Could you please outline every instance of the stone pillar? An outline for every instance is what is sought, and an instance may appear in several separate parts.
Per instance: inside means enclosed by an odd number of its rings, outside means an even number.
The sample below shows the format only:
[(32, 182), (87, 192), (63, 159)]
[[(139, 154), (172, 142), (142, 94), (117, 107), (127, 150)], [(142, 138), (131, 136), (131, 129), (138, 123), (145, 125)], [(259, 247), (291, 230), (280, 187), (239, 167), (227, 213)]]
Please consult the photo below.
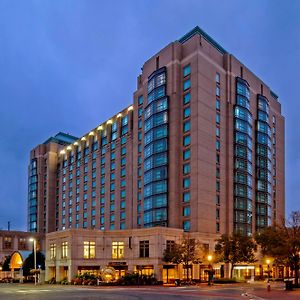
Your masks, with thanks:
[(46, 261), (45, 274), (45, 280), (48, 281), (51, 279), (50, 267), (47, 266), (47, 262)]
[(77, 274), (77, 265), (74, 265), (74, 263), (70, 262), (68, 268), (68, 281), (71, 282), (71, 281)]
[(154, 274), (156, 277), (158, 281), (162, 281), (163, 275), (162, 277), (163, 270), (163, 266), (160, 264), (154, 264)]

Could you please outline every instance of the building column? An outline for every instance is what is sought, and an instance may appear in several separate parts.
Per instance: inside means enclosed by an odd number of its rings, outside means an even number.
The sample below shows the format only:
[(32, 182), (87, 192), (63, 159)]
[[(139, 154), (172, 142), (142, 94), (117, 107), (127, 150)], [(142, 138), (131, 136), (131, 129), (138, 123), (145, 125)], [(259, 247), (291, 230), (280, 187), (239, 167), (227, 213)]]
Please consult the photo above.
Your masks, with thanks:
[(154, 274), (156, 277), (158, 281), (162, 281), (163, 279), (162, 280), (163, 276), (162, 275), (163, 271), (163, 267), (162, 265), (157, 263), (158, 264), (154, 264)]
[(68, 268), (68, 280), (70, 283), (72, 279), (77, 275), (78, 267), (77, 265), (74, 265), (74, 263), (70, 262)]

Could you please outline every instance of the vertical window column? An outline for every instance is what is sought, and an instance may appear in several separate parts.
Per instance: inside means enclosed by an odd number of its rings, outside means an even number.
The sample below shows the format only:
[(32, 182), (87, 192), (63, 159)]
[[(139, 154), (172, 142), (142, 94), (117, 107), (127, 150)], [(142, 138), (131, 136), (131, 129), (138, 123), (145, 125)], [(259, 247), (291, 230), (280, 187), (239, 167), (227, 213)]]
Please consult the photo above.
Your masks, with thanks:
[(234, 231), (240, 234), (250, 236), (252, 235), (252, 200), (253, 196), (252, 187), (253, 183), (252, 166), (252, 141), (253, 137), (252, 130), (252, 115), (250, 111), (250, 91), (248, 83), (243, 79), (238, 77), (236, 80), (236, 103), (234, 107), (234, 163), (235, 161), (234, 170)]
[(166, 68), (164, 67), (154, 72), (148, 79), (148, 90), (147, 103), (144, 114), (144, 200), (144, 227), (163, 226), (167, 226), (168, 219), (167, 216), (167, 204), (168, 188), (167, 184), (168, 146), (168, 99), (166, 95)]
[(191, 110), (190, 106), (191, 96), (191, 68), (190, 63), (183, 68), (183, 104), (183, 139), (182, 143), (183, 155), (183, 168), (182, 166), (183, 173), (182, 188), (183, 192), (182, 211), (182, 219), (183, 217), (182, 226), (185, 231), (190, 231), (191, 226), (190, 217), (190, 193), (191, 186), (190, 171), (191, 165), (190, 161), (191, 141), (191, 136), (190, 132), (191, 128)]
[(269, 106), (268, 99), (262, 95), (258, 95), (257, 100), (256, 144), (256, 173), (257, 177), (256, 188), (256, 226), (257, 230), (271, 225), (272, 223), (272, 176), (272, 140), (271, 142), (272, 135), (271, 128), (269, 125)]
[(216, 155), (219, 159), (216, 160), (216, 199), (219, 201), (216, 201), (216, 232), (219, 233), (220, 231), (220, 178), (220, 153), (221, 147), (220, 136), (221, 114), (220, 115), (221, 110), (220, 89), (220, 74), (216, 72), (215, 80), (216, 78), (216, 102), (215, 106), (216, 112), (216, 126), (215, 130), (216, 136)]

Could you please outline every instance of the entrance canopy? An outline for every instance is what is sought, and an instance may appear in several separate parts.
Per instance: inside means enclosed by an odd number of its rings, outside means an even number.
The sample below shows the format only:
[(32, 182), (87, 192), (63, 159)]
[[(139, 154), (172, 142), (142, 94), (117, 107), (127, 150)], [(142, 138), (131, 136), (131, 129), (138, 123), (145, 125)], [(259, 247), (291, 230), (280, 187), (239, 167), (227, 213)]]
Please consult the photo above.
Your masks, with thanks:
[(10, 264), (10, 269), (20, 269), (23, 265), (23, 264), (26, 259), (32, 252), (30, 251), (16, 251), (11, 255)]

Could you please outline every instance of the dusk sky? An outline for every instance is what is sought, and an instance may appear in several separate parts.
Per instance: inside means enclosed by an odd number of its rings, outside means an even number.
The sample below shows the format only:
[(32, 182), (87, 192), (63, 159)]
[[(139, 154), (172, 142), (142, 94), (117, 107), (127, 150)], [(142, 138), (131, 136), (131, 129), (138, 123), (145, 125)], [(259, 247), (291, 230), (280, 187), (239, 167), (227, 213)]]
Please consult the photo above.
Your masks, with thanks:
[(0, 0), (0, 124), (1, 136), (0, 159), (0, 228), (7, 229), (7, 221), (11, 221), (11, 229), (26, 230), (27, 225), (27, 168), (30, 150), (50, 137), (61, 131), (80, 137), (116, 113), (132, 103), (132, 95), (136, 87), (136, 79), (144, 62), (167, 44), (178, 39), (197, 25), (210, 35), (229, 52), (239, 59), (278, 94), (286, 121), (286, 210), (287, 214), (293, 210), (300, 210), (300, 132), (299, 128), (300, 98), (296, 88), (300, 83), (300, 1), (279, 1), (273, 0), (245, 1), (153, 0), (118, 1), (82, 0), (48, 0), (27, 1)]

